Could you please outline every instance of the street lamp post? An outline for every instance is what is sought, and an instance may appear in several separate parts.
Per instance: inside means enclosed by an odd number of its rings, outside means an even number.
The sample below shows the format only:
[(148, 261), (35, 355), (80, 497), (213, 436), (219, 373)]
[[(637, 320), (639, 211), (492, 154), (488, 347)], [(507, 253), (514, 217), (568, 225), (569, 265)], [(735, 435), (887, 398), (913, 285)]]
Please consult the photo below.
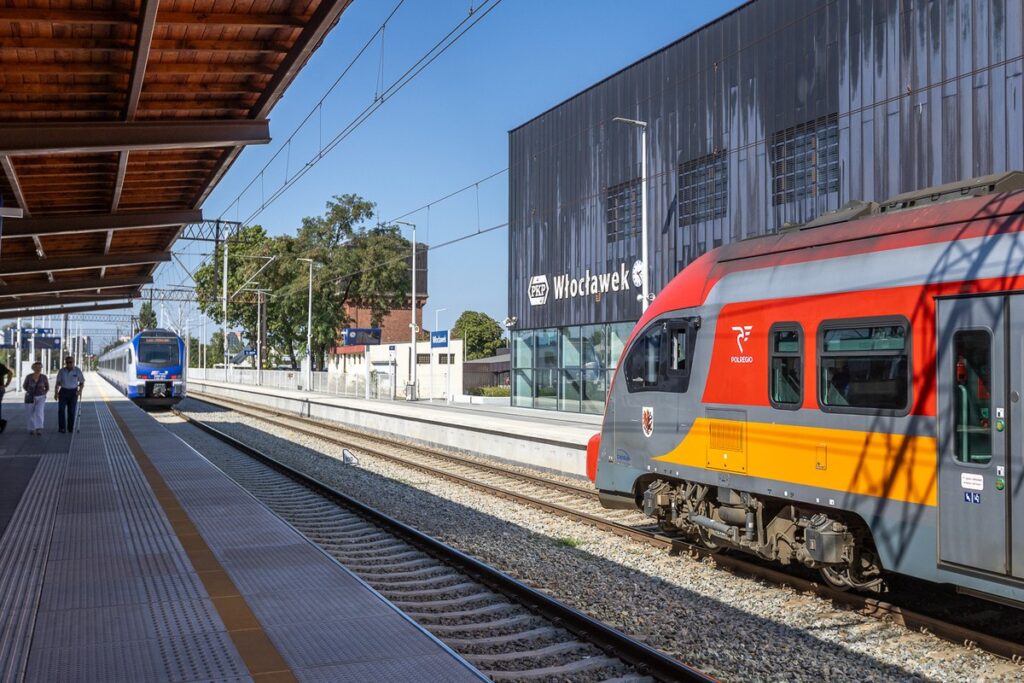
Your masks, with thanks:
[(639, 128), (641, 132), (641, 253), (642, 274), (641, 295), (642, 311), (646, 311), (650, 302), (649, 285), (648, 245), (647, 196), (647, 122), (620, 117), (616, 117), (612, 120)]
[(246, 291), (256, 293), (257, 297), (256, 349), (256, 360), (255, 364), (256, 386), (262, 386), (263, 335), (265, 296), (271, 290), (258, 288), (245, 288), (238, 291)]
[(307, 360), (306, 387), (307, 391), (311, 391), (312, 377), (312, 364), (313, 360), (312, 347), (312, 292), (313, 260), (308, 258), (300, 258), (297, 260), (308, 262), (309, 264), (308, 306), (307, 317)]
[(410, 379), (406, 397), (407, 400), (416, 400), (417, 365), (416, 342), (418, 327), (416, 322), (417, 290), (416, 250), (416, 227), (414, 223), (402, 221), (395, 221), (395, 223), (411, 227), (412, 246), (411, 267), (411, 319), (410, 326), (411, 332)]
[(224, 244), (223, 259), (222, 288), (223, 290), (222, 313), (222, 351), (225, 382), (229, 382), (229, 361), (228, 333), (227, 329), (228, 323), (228, 273), (229, 255), (228, 242), (225, 238)]

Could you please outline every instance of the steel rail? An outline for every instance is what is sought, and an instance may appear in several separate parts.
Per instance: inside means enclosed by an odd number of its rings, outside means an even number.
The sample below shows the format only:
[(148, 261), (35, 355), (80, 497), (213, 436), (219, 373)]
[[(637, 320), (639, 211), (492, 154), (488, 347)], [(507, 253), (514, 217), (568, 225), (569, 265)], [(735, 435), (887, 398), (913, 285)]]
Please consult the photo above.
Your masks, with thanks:
[[(586, 524), (607, 532), (679, 554), (710, 558), (720, 567), (738, 575), (760, 579), (808, 593), (857, 610), (863, 614), (882, 620), (891, 621), (911, 630), (918, 630), (970, 648), (975, 647), (1017, 663), (1024, 663), (1024, 644), (987, 634), (878, 599), (855, 593), (840, 590), (819, 582), (745, 560), (738, 556), (712, 552), (700, 546), (648, 529), (634, 527), (465, 477), (396, 456), (361, 448), (366, 452), (497, 497), (513, 501)], [(252, 404), (245, 404), (249, 409), (236, 411), (337, 445), (342, 443), (328, 436), (297, 428), (288, 423), (271, 420), (256, 413), (261, 412), (284, 415), (261, 407), (249, 408)], [(198, 399), (202, 402), (229, 408), (237, 402), (217, 397), (216, 400)], [(381, 437), (370, 437), (378, 441), (390, 443), (397, 447), (419, 449), (397, 441), (389, 441)], [(334, 426), (287, 414), (289, 421), (296, 419), (329, 428)], [(339, 427), (343, 431), (363, 435), (363, 433)], [(473, 466), (489, 467), (472, 461)], [(504, 468), (497, 468), (505, 475)]]
[(613, 656), (662, 681), (697, 681), (711, 683), (716, 679), (665, 654), (599, 621), (428, 535), (337, 490), (316, 478), (284, 464), (259, 450), (183, 412), (175, 406), (172, 410), (177, 416), (230, 446), (309, 488), (331, 501), (353, 511), (416, 547), (442, 560), (495, 591), (510, 597), (519, 604), (551, 621)]
[[(322, 433), (295, 427), (296, 422), (343, 433), (393, 447), (398, 446), (405, 450), (490, 472), (502, 476), (511, 477), (542, 488), (552, 489), (597, 501), (599, 494), (594, 490), (550, 480), (543, 477), (517, 471), (424, 446), (407, 443), (341, 425), (283, 412), (249, 403), (207, 394), (190, 390), (189, 397), (201, 402), (221, 407), (227, 407), (236, 412), (284, 427), (294, 432), (321, 439), (342, 447), (355, 447), (350, 444)], [(377, 457), (414, 465), (401, 457), (361, 447), (356, 447)]]

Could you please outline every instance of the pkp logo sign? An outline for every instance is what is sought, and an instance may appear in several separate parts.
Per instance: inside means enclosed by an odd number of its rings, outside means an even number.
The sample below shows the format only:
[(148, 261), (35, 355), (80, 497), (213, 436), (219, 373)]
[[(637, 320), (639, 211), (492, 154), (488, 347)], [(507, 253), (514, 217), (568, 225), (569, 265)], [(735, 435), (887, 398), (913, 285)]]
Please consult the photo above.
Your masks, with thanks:
[(547, 274), (543, 275), (538, 275), (531, 278), (528, 288), (528, 294), (531, 306), (544, 305), (548, 299), (549, 289)]

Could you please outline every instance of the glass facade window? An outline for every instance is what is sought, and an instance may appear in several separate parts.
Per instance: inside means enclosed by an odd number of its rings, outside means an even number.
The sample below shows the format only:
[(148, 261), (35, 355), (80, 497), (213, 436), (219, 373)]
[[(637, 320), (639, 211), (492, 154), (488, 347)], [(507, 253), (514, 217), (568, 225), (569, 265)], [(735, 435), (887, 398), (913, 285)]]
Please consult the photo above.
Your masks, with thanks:
[(534, 392), (534, 408), (557, 409), (558, 405), (559, 373), (559, 346), (560, 336), (557, 329), (551, 328), (535, 331)]
[(513, 374), (513, 391), (512, 402), (514, 406), (531, 408), (534, 407), (533, 390), (533, 373), (532, 369), (516, 369)]
[(512, 341), (514, 370), (512, 404), (516, 406), (555, 409), (563, 411), (599, 414), (603, 412), (609, 385), (634, 323), (626, 323), (574, 326), (514, 332)]
[(678, 209), (679, 225), (683, 226), (692, 225), (712, 219), (725, 217), (727, 212), (728, 182), (725, 151), (721, 151), (685, 163), (679, 166), (678, 187)]
[(776, 205), (839, 191), (839, 141), (838, 118), (833, 114), (775, 133), (772, 137), (770, 150), (773, 181), (772, 203)]
[(606, 193), (606, 213), (607, 241), (611, 243), (639, 234), (640, 228), (641, 202), (641, 187), (640, 178), (609, 188)]

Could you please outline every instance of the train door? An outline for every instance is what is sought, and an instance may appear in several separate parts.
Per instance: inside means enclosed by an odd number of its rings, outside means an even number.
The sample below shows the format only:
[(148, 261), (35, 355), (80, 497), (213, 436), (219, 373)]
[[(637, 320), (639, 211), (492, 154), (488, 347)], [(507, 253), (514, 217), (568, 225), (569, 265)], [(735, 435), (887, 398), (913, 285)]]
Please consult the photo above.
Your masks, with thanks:
[(1007, 407), (1010, 354), (1007, 344), (1009, 302), (1006, 296), (979, 297), (939, 300), (937, 310), (937, 397), (939, 557), (940, 562), (1001, 574), (1009, 574), (1008, 518), (1010, 509), (1006, 481), (1008, 437), (1013, 426)]
[(616, 462), (638, 468), (644, 468), (651, 472), (668, 471), (669, 467), (656, 462), (651, 463), (650, 459), (671, 451), (678, 443), (678, 396), (666, 371), (679, 348), (677, 326), (665, 321), (658, 321), (644, 329), (635, 339), (622, 360), (622, 383), (617, 387), (618, 397), (615, 407), (614, 452), (611, 456)]
[(1009, 405), (1010, 427), (1008, 462), (1001, 476), (997, 470), (996, 488), (1002, 490), (1008, 499), (1010, 507), (1010, 575), (1024, 580), (1024, 296), (1015, 295), (1009, 297), (1010, 329), (1008, 337), (1011, 341), (1010, 356)]

